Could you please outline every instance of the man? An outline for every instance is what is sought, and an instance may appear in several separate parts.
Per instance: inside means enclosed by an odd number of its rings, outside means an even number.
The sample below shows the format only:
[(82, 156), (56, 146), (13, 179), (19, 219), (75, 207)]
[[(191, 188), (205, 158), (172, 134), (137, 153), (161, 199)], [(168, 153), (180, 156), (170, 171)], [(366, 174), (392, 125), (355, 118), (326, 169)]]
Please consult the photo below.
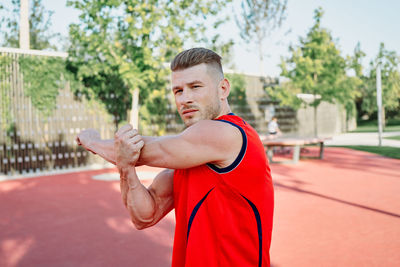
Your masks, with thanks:
[[(181, 133), (175, 136), (153, 137), (142, 137), (129, 125), (124, 126), (115, 134), (115, 140), (101, 140), (99, 134), (93, 130), (86, 130), (78, 135), (78, 142), (89, 150), (116, 164), (120, 172), (122, 197), (130, 213), (133, 223), (139, 230), (155, 224), (175, 207), (176, 224), (173, 253), (172, 266), (269, 266), (269, 251), (272, 227), (273, 201), (273, 190), (270, 172), (263, 146), (255, 130), (239, 117), (231, 113), (227, 99), (230, 89), (229, 81), (224, 78), (221, 63), (221, 57), (212, 51), (204, 48), (194, 48), (182, 52), (176, 56), (171, 64), (172, 76), (172, 90), (179, 113), (187, 128)], [(137, 177), (134, 166), (138, 164), (169, 168), (157, 176), (149, 188), (144, 187)]]

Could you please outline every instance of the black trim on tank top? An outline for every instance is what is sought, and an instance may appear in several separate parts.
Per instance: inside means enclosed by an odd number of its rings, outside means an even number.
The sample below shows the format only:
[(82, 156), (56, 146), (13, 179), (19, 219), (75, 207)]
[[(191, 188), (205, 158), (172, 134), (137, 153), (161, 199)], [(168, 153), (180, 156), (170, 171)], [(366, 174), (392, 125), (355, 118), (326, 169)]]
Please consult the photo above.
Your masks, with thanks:
[(262, 229), (261, 218), (258, 210), (254, 203), (253, 203), (248, 199), (245, 196), (241, 195), (248, 203), (251, 207), (255, 216), (255, 218), (257, 222), (257, 226), (259, 245), (259, 253), (258, 266), (261, 267), (262, 265)]
[(240, 131), (242, 135), (242, 141), (243, 141), (241, 149), (238, 156), (232, 164), (226, 167), (222, 168), (220, 168), (212, 164), (208, 163), (206, 165), (216, 172), (219, 173), (226, 173), (231, 171), (237, 167), (240, 163), (244, 157), (247, 147), (247, 137), (245, 131), (239, 126), (232, 122), (225, 120), (215, 120), (218, 121), (225, 122), (230, 124), (238, 128)]
[(193, 209), (188, 222), (187, 237), (187, 242), (188, 240), (190, 231), (192, 223), (193, 223), (194, 218), (198, 211), (200, 207), (209, 194), (214, 188), (213, 186), (213, 188), (209, 190), (203, 198), (197, 203)]

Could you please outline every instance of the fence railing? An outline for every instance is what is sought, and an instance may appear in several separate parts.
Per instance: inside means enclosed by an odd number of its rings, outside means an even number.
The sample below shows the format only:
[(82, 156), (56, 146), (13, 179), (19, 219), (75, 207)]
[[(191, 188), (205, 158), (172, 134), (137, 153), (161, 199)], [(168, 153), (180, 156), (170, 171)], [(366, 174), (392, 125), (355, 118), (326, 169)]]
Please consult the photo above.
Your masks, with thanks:
[(94, 157), (76, 144), (75, 139), (77, 133), (84, 128), (95, 128), (100, 130), (103, 138), (112, 138), (115, 128), (110, 117), (99, 104), (75, 97), (71, 91), (68, 82), (60, 85), (56, 102), (56, 107), (50, 116), (45, 116), (34, 106), (24, 87), (24, 79), (20, 68), (19, 59), (23, 57), (66, 57), (66, 53), (60, 53), (26, 50), (0, 48), (0, 98), (0, 126), (0, 172), (6, 174), (33, 172), (56, 169), (60, 169), (80, 166), (90, 163), (99, 162), (98, 157)]

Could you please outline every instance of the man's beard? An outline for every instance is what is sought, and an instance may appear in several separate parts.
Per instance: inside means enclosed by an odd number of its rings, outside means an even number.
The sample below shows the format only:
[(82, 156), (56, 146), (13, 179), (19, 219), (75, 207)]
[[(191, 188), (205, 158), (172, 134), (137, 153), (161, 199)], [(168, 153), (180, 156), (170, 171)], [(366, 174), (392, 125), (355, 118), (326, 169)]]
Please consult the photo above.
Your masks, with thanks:
[(217, 118), (220, 113), (221, 109), (221, 105), (217, 99), (214, 103), (211, 103), (202, 109), (195, 105), (191, 105), (185, 106), (184, 110), (190, 109), (194, 109), (198, 110), (199, 114), (194, 118), (187, 119), (186, 121), (184, 120), (182, 114), (181, 117), (187, 129), (187, 127), (189, 127), (197, 122), (201, 120), (211, 120)]

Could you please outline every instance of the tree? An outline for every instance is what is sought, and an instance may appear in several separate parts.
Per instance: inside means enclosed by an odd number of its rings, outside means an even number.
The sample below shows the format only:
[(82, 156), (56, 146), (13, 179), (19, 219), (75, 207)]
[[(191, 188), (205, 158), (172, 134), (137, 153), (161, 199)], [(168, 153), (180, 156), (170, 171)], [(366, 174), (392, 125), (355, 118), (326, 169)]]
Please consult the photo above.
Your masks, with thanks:
[(170, 60), (183, 47), (184, 41), (201, 39), (202, 35), (206, 29), (203, 23), (206, 18), (217, 14), (226, 1), (198, 0), (171, 1), (167, 0), (144, 0), (83, 1), (71, 0), (66, 3), (81, 11), (79, 24), (70, 24), (70, 40), (71, 44), (67, 61), (67, 67), (84, 86), (74, 88), (76, 93), (81, 93), (89, 98), (93, 97), (103, 102), (108, 112), (114, 116), (116, 125), (122, 121), (127, 120), (127, 115), (132, 106), (132, 95), (140, 94), (140, 102), (142, 114), (142, 123), (150, 124), (165, 123), (163, 112), (168, 104), (165, 97), (168, 70), (164, 64)]
[(381, 66), (382, 92), (382, 101), (384, 112), (383, 114), (388, 113), (398, 114), (400, 106), (400, 71), (399, 73), (400, 58), (395, 51), (390, 51), (386, 49), (383, 43), (381, 43), (378, 53), (374, 60), (371, 61), (369, 65), (369, 73), (359, 73), (358, 76), (362, 79), (363, 83), (358, 89), (359, 93), (359, 97), (356, 99), (359, 116), (367, 115), (369, 117), (377, 112), (376, 91), (376, 68), (379, 63)]
[(332, 102), (337, 101), (347, 107), (350, 106), (354, 98), (354, 81), (348, 79), (346, 75), (346, 60), (340, 55), (340, 51), (334, 41), (329, 31), (321, 27), (320, 23), (323, 15), (323, 10), (319, 8), (314, 11), (314, 24), (307, 34), (306, 38), (300, 38), (300, 43), (298, 47), (290, 47), (291, 56), (287, 59), (283, 59), (281, 63), (282, 76), (286, 77), (290, 80), (282, 90), (281, 97), (290, 94), (303, 93), (312, 94), (313, 98), (308, 104), (314, 108), (314, 134), (318, 136), (317, 127), (317, 109), (322, 101)]
[[(380, 64), (381, 66), (382, 90), (382, 94), (383, 114), (385, 117), (385, 113), (391, 112), (399, 114), (400, 102), (400, 73), (399, 69), (400, 63), (400, 56), (394, 51), (390, 51), (384, 48), (384, 43), (381, 42), (379, 51), (374, 63), (371, 63), (371, 67)], [(370, 78), (375, 77), (376, 80), (376, 67), (371, 69)], [(375, 99), (376, 102), (376, 96)]]
[[(41, 50), (47, 49), (52, 50), (57, 50), (57, 47), (51, 41), (61, 36), (57, 33), (51, 33), (50, 29), (51, 25), (51, 19), (54, 12), (45, 9), (41, 0), (32, 0), (31, 2), (29, 15), (30, 33), (30, 48)], [(19, 20), (20, 0), (11, 0), (12, 7), (11, 10), (5, 7), (0, 7), (3, 12), (7, 12), (8, 16), (3, 16), (0, 20), (0, 25), (6, 26), (1, 30), (3, 40), (1, 44), (3, 46), (19, 48)]]
[(263, 66), (264, 64), (264, 51), (263, 46), (267, 37), (277, 28), (279, 28), (286, 17), (287, 0), (242, 0), (241, 5), (241, 11), (240, 18), (236, 17), (236, 23), (240, 30), (240, 35), (243, 40), (248, 43), (256, 42), (259, 52), (258, 50), (260, 61), (260, 71), (263, 76), (264, 74)]

